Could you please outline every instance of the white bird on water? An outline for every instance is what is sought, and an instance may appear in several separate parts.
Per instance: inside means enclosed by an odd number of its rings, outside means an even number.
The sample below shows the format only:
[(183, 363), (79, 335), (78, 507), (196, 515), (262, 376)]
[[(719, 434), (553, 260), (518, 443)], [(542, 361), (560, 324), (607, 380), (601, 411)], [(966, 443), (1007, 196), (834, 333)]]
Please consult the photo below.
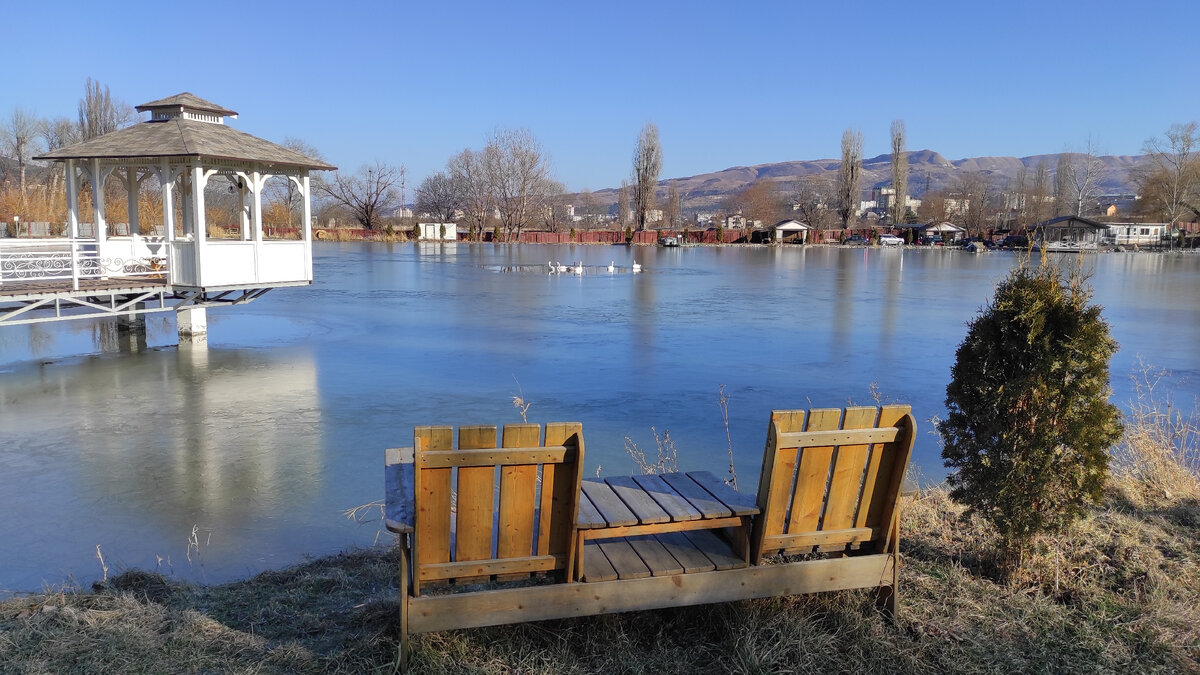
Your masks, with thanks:
[(573, 272), (578, 275), (583, 275), (583, 265), (581, 261), (577, 262), (575, 267), (571, 268)]
[(616, 270), (615, 269), (614, 261), (610, 261), (610, 265), (607, 268), (607, 272), (608, 270), (611, 274), (612, 273)]
[(632, 270), (635, 274), (642, 271), (642, 266), (641, 264), (637, 262), (633, 262), (632, 266)]

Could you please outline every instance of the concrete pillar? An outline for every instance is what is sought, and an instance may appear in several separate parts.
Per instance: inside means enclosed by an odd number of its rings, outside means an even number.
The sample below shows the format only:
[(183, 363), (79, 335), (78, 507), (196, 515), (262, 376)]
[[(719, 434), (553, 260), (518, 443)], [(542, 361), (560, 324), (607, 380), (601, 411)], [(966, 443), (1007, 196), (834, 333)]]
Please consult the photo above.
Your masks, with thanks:
[(177, 312), (178, 333), (180, 342), (201, 342), (206, 341), (207, 335), (206, 307), (191, 307)]
[(118, 330), (124, 332), (140, 332), (144, 334), (146, 329), (144, 310), (146, 306), (144, 302), (134, 303), (129, 313), (121, 316), (118, 320)]

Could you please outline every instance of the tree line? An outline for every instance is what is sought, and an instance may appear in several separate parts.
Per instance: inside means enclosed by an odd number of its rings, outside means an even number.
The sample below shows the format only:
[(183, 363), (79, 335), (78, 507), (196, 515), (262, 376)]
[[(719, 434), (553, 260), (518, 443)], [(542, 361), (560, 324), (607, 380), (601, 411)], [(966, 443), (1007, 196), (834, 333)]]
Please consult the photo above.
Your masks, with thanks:
[[(472, 238), (481, 239), (488, 228), (512, 238), (529, 228), (562, 231), (565, 227), (609, 221), (611, 204), (600, 203), (588, 190), (571, 196), (553, 175), (550, 155), (529, 129), (498, 129), (488, 135), (482, 149), (467, 148), (449, 158), (444, 168), (422, 179), (415, 192), (414, 213), (444, 222), (465, 222)], [(999, 229), (1017, 229), (1061, 215), (1091, 215), (1103, 163), (1090, 139), (1082, 151), (1061, 153), (1052, 167), (1046, 162), (1022, 170), (1013, 178), (999, 178), (981, 170), (957, 177), (952, 184), (932, 188), (928, 176), (910, 176), (904, 121), (895, 119), (891, 126), (890, 180), (870, 224), (888, 226), (903, 223), (952, 221), (973, 233)], [(134, 107), (113, 97), (108, 88), (88, 77), (74, 117), (41, 118), (18, 106), (0, 125), (0, 154), (15, 162), (15, 171), (6, 170), (0, 189), (0, 215), (55, 222), (65, 220), (65, 205), (61, 196), (61, 170), (36, 170), (37, 178), (31, 185), (28, 170), (32, 156), (117, 130), (136, 121)], [(806, 222), (814, 231), (846, 230), (863, 222), (863, 132), (847, 128), (841, 138), (841, 156), (836, 173), (805, 175), (791, 183), (757, 180), (725, 198), (711, 215), (720, 224), (730, 215), (766, 224), (788, 217)], [(1145, 160), (1131, 174), (1138, 191), (1135, 216), (1175, 223), (1200, 219), (1200, 159), (1196, 158), (1197, 122), (1174, 124), (1162, 135), (1144, 143)], [(321, 220), (353, 221), (361, 228), (408, 227), (407, 171), (403, 165), (376, 162), (353, 171), (314, 175), (314, 211)], [(629, 176), (617, 192), (615, 222), (619, 227), (684, 227), (687, 217), (677, 181), (659, 182), (663, 158), (658, 128), (648, 122), (638, 135)], [(297, 224), (300, 197), (289, 181), (268, 184), (263, 222), (275, 225)], [(284, 146), (320, 160), (321, 152), (300, 139), (288, 138)], [(212, 208), (233, 211), (237, 205), (214, 193)], [(911, 191), (921, 198), (915, 209), (907, 199)], [(146, 200), (154, 201), (154, 190), (146, 190)], [(111, 206), (119, 212), (123, 207), (116, 198)], [(574, 202), (575, 219), (569, 211), (568, 199)]]

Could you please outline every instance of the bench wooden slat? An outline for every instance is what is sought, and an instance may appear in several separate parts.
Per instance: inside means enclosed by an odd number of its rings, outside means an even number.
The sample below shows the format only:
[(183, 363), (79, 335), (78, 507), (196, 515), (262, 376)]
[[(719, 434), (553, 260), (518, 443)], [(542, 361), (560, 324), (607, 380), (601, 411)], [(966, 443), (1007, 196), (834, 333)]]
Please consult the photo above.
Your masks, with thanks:
[(897, 430), (893, 428), (861, 428), (859, 429), (834, 429), (784, 433), (780, 435), (780, 445), (784, 447), (803, 447), (827, 445), (832, 446), (855, 444), (865, 444), (891, 442), (897, 438)]
[(730, 545), (711, 530), (691, 530), (684, 533), (697, 548), (712, 562), (717, 570), (724, 570), (745, 567), (746, 561), (734, 553)]
[[(834, 450), (833, 445), (820, 447), (804, 447), (800, 450), (799, 463), (787, 532), (813, 531), (818, 528), (825, 501), (827, 481)], [(807, 429), (817, 431), (837, 429), (841, 421), (841, 409), (819, 409), (810, 411), (807, 420)]]
[[(821, 530), (837, 530), (853, 527), (855, 519), (862, 480), (868, 452), (870, 444), (859, 444), (855, 445), (842, 445), (837, 448), (824, 517), (821, 526)], [(878, 409), (874, 407), (846, 408), (842, 426), (844, 430), (875, 427)]]
[(760, 511), (753, 496), (738, 492), (708, 471), (687, 472), (689, 477), (704, 488), (714, 497), (730, 509), (733, 515), (741, 516), (758, 514)]
[(660, 475), (639, 475), (634, 477), (635, 482), (643, 488), (670, 516), (672, 522), (695, 520), (701, 519), (701, 513), (685, 499), (674, 491)]
[[(451, 468), (416, 471), (415, 478), (417, 491), (416, 496), (420, 515), (416, 534), (415, 561), (419, 564), (444, 563), (450, 561), (451, 479)], [(453, 448), (453, 428), (445, 426), (414, 428), (414, 448), (419, 443), (423, 450), (441, 450)]]
[[(457, 485), (457, 504), (455, 561), (485, 560), (493, 557), (493, 536), (496, 465), (492, 464), (483, 466), (465, 465), (459, 467)], [(471, 450), (481, 448), (495, 448), (497, 437), (496, 426), (460, 426), (459, 431), (459, 450)]]
[(773, 411), (769, 419), (767, 443), (764, 454), (757, 501), (762, 513), (762, 525), (756, 529), (756, 537), (764, 533), (779, 533), (785, 531), (795, 478), (798, 453), (796, 446), (781, 446), (777, 440), (782, 434), (803, 429), (807, 413), (802, 410)]
[[(535, 548), (534, 540), (537, 482), (537, 466), (532, 463), (502, 466), (500, 473), (499, 517), (497, 531), (497, 558), (517, 558), (533, 555)], [(536, 424), (504, 425), (501, 442), (505, 448), (536, 445), (540, 439), (540, 426)]]
[(484, 577), (495, 574), (508, 574), (519, 573), (523, 576), (529, 573), (552, 570), (561, 567), (564, 561), (562, 556), (528, 556), (509, 558), (503, 560), (469, 561), (444, 563), (420, 566), (419, 577), (423, 581), (430, 581), (455, 578), (473, 578)]
[(583, 493), (590, 499), (592, 503), (604, 518), (609, 527), (629, 526), (638, 524), (638, 519), (633, 513), (607, 484), (596, 480), (584, 480), (581, 485)]
[[(804, 561), (790, 565), (753, 566), (739, 570), (602, 582), (593, 584), (554, 584), (524, 588), (502, 589), (414, 598), (410, 599), (409, 629), (413, 633), (419, 633), (601, 614), (734, 601), (747, 599), (882, 586), (895, 568), (895, 557), (888, 555), (868, 555), (836, 559)], [(597, 554), (587, 557), (597, 559), (604, 556)]]
[(496, 448), (493, 443), (493, 447), (481, 448), (463, 448), (423, 453), (420, 462), (420, 468), (465, 467), (477, 467), (516, 464), (525, 464), (534, 465), (548, 462), (557, 463), (572, 461), (573, 457), (569, 456), (570, 450), (562, 446), (523, 448)]
[(587, 541), (584, 545), (582, 576), (585, 581), (592, 582), (610, 581), (618, 579), (617, 573), (600, 548), (597, 541)]
[(661, 523), (670, 521), (670, 515), (655, 501), (642, 490), (630, 476), (620, 476), (603, 479), (635, 515), (640, 523), (645, 524)]
[(683, 568), (685, 573), (689, 574), (714, 570), (715, 566), (712, 561), (699, 550), (694, 545), (684, 532), (661, 533), (654, 536)]
[(824, 530), (813, 532), (775, 535), (767, 538), (768, 545), (764, 545), (767, 550), (785, 550), (789, 552), (801, 552), (810, 551), (812, 547), (833, 546), (843, 547), (849, 544), (855, 544), (870, 541), (878, 537), (880, 533), (878, 528), (848, 528), (839, 530)]
[[(548, 546), (551, 553), (566, 553), (574, 546), (577, 525), (578, 505), (585, 452), (581, 423), (546, 423), (544, 442), (548, 445), (571, 445), (575, 449), (570, 460), (561, 465), (543, 464), (543, 492), (551, 492), (548, 510), (544, 499), (542, 505), (545, 513), (550, 513)], [(574, 556), (568, 556), (567, 578), (572, 578)], [(545, 470), (549, 468), (556, 469), (551, 472), (552, 479), (546, 477)]]
[(649, 569), (652, 576), (663, 576), (683, 573), (683, 567), (666, 549), (660, 542), (651, 535), (641, 535), (643, 536), (627, 537), (626, 539)]
[(612, 565), (619, 579), (637, 579), (651, 576), (649, 569), (632, 547), (624, 538), (615, 539), (599, 540), (599, 547)]
[(704, 518), (722, 518), (732, 515), (732, 511), (687, 475), (682, 473), (663, 474), (663, 479), (674, 489), (698, 510), (700, 511)]
[(579, 529), (592, 529), (605, 528), (607, 524), (604, 518), (585, 493), (581, 492), (579, 506), (579, 513), (577, 521)]
[(880, 425), (896, 425), (905, 423), (905, 436), (897, 438), (897, 442), (884, 446), (881, 452), (876, 487), (869, 504), (864, 500), (863, 506), (868, 508), (869, 512), (863, 524), (867, 527), (879, 528), (883, 536), (880, 551), (887, 550), (891, 543), (892, 524), (895, 514), (895, 509), (903, 481), (903, 474), (909, 459), (914, 440), (913, 431), (914, 422), (910, 415), (908, 406), (883, 406), (880, 415)]

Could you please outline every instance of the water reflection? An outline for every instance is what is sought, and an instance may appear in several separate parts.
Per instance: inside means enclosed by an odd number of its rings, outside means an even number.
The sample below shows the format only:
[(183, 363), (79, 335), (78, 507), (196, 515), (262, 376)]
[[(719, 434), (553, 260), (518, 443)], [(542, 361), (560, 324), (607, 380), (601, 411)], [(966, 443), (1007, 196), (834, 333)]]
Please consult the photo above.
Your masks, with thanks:
[[(154, 567), (160, 558), (186, 578), (212, 573), (218, 578), (240, 574), (258, 562), (277, 558), (278, 525), (292, 510), (304, 510), (323, 486), (321, 416), (315, 364), (305, 352), (271, 353), (183, 348), (42, 364), (5, 375), (0, 415), (3, 463), (13, 469), (0, 496), (0, 536), (7, 544), (0, 549), (0, 587), (34, 588), (58, 568), (78, 574), (96, 569), (95, 546), (101, 546), (114, 562)], [(210, 534), (189, 551), (187, 541), (193, 528)]]
[[(0, 327), (0, 542), (0, 590), (100, 575), (94, 547), (101, 545), (108, 561), (154, 568), (162, 555), (181, 577), (232, 578), (372, 540), (376, 531), (346, 522), (340, 511), (381, 497), (380, 450), (408, 443), (414, 425), (517, 422), (510, 398), (519, 393), (532, 403), (530, 421), (582, 420), (588, 434), (586, 471), (613, 474), (635, 470), (623, 449), (626, 435), (653, 452), (650, 428), (670, 429), (684, 469), (722, 470), (731, 444), (742, 485), (754, 486), (770, 409), (870, 402), (871, 383), (892, 400), (910, 403), (921, 422), (941, 413), (951, 362), (968, 323), (1019, 257), (1002, 253), (975, 255), (946, 250), (731, 247), (630, 248), (622, 246), (322, 243), (316, 250), (314, 286), (272, 292), (248, 305), (211, 311), (208, 349), (174, 348), (174, 321), (166, 315), (150, 315), (145, 343), (105, 322)], [(1178, 375), (1170, 385), (1181, 406), (1200, 393), (1200, 293), (1200, 257), (1130, 254), (1088, 257), (1096, 298), (1122, 347), (1112, 365), (1118, 406), (1129, 399), (1128, 374), (1141, 357)], [(919, 434), (914, 461), (933, 480), (943, 475), (935, 436)], [(643, 274), (545, 274), (547, 260), (583, 263), (588, 271), (644, 264)], [(729, 397), (729, 438), (716, 400), (721, 384)], [(203, 550), (187, 549), (192, 529), (212, 534)]]

